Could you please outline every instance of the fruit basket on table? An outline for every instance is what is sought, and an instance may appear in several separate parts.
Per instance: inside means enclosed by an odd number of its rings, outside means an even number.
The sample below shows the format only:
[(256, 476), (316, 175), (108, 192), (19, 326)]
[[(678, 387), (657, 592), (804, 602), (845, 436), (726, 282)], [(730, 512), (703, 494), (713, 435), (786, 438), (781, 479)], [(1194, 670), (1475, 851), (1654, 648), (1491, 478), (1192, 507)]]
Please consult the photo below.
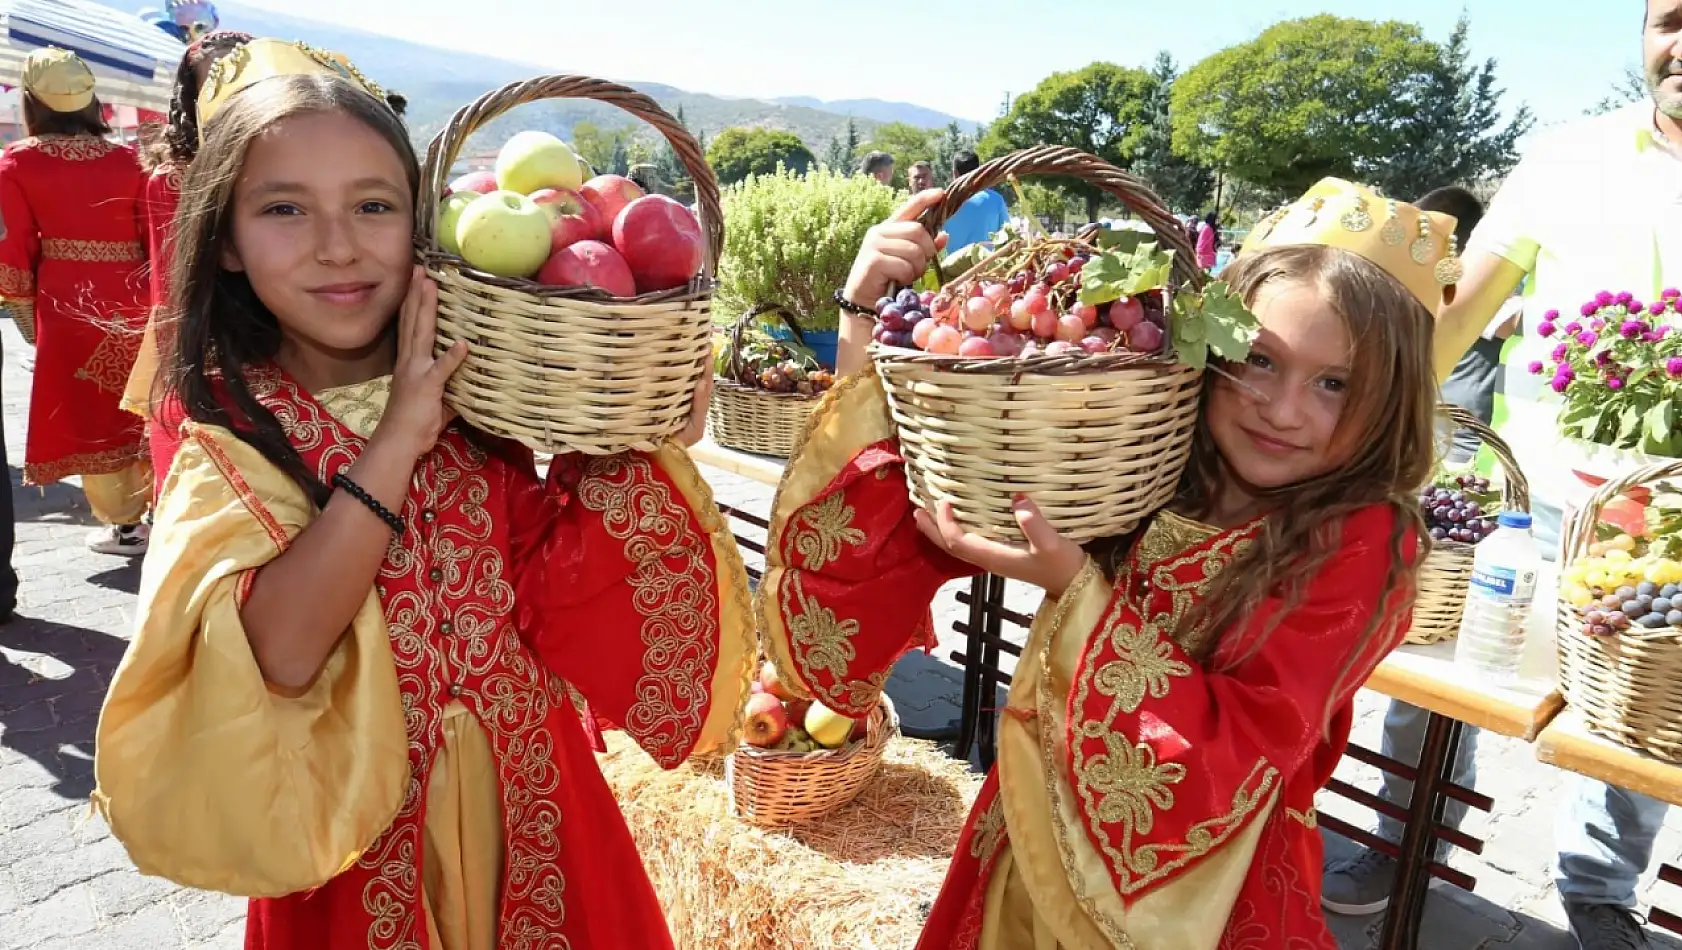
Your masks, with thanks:
[(742, 744), (725, 758), (725, 779), (733, 812), (754, 825), (778, 827), (814, 820), (852, 801), (877, 774), (885, 748), (898, 733), (898, 717), (889, 698), (885, 694), (865, 719), (850, 720), (814, 702), (796, 699), (781, 689), (771, 664), (765, 664), (747, 705)]
[(1653, 492), (1644, 514), (1648, 527), (1639, 539), (1602, 520), (1602, 509), (1635, 489), (1682, 477), (1682, 459), (1646, 466), (1603, 484), (1565, 524), (1557, 633), (1561, 688), (1568, 704), (1579, 710), (1591, 728), (1615, 741), (1672, 762), (1682, 761), (1682, 501), (1672, 490)]
[(1255, 320), (1219, 281), (1208, 285), (1181, 226), (1143, 182), (1095, 157), (1071, 148), (1041, 146), (990, 161), (952, 184), (942, 205), (930, 211), (921, 223), (933, 234), (970, 196), (1027, 174), (1082, 178), (1125, 204), (1154, 231), (1158, 240), (1127, 251), (1105, 251), (1101, 231), (1085, 239), (1012, 238), (967, 272), (947, 282), (925, 311), (882, 311), (870, 353), (891, 405), (914, 501), (926, 509), (947, 500), (966, 529), (997, 540), (1021, 541), (1011, 504), (1017, 493), (1028, 495), (1062, 534), (1078, 541), (1126, 533), (1172, 498), (1191, 447), (1208, 355), (1243, 360), (1255, 331)]
[[(800, 325), (777, 308), (761, 307), (748, 311), (732, 326), (715, 358), (715, 386), (708, 412), (709, 431), (714, 442), (725, 447), (765, 455), (788, 458), (813, 408), (833, 383), (833, 373), (823, 367), (805, 345)], [(762, 325), (769, 318), (784, 325), (793, 341), (786, 342), (772, 336)]]
[[(694, 388), (709, 370), (713, 276), (723, 244), (718, 184), (694, 137), (647, 96), (623, 85), (580, 76), (547, 76), (504, 86), (458, 111), (427, 150), (417, 214), (418, 256), (439, 289), (437, 343), (440, 353), (459, 339), (469, 343), (469, 355), (446, 387), (446, 401), (467, 421), (488, 432), (520, 441), (540, 452), (610, 454), (630, 449), (649, 450), (687, 424)], [(616, 106), (661, 131), (694, 180), (699, 219), (670, 198), (648, 196), (604, 213), (614, 215), (611, 234), (533, 264), (523, 245), (510, 249), (509, 233), (524, 241), (526, 225), (482, 229), (483, 239), (462, 243), (469, 220), (482, 221), (470, 203), (464, 211), (439, 203), (447, 197), (447, 174), (470, 136), (514, 107), (547, 99), (590, 99)], [(535, 166), (519, 174), (526, 186), (499, 180), (499, 186), (525, 192), (533, 182), (549, 193), (574, 190), (556, 142), (540, 133), (520, 133), (549, 152), (531, 156), (499, 157), (500, 167)], [(462, 214), (450, 242), (444, 242), (444, 215)], [(495, 259), (495, 267), (475, 266), (453, 249), (457, 243), (468, 258)], [(550, 193), (538, 198), (567, 206), (571, 198)], [(515, 198), (505, 198), (521, 214), (531, 212)]]
[(1432, 644), (1456, 637), (1471, 580), (1476, 544), (1495, 530), (1496, 516), (1501, 510), (1523, 512), (1529, 511), (1528, 486), (1507, 443), (1473, 414), (1445, 403), (1437, 410), (1457, 427), (1469, 430), (1491, 449), (1503, 472), (1502, 493), (1494, 494), (1488, 480), (1474, 474), (1441, 475), (1421, 492), (1420, 501), (1434, 544), (1418, 573), (1418, 593), (1406, 642), (1413, 644)]

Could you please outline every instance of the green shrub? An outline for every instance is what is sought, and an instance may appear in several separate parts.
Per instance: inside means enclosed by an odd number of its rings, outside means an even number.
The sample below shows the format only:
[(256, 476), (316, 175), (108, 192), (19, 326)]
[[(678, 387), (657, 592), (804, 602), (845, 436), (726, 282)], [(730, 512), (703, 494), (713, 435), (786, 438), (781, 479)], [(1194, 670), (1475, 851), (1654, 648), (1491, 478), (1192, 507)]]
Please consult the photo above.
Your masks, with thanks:
[(843, 285), (867, 229), (889, 217), (904, 196), (866, 176), (854, 176), (820, 167), (799, 175), (780, 167), (775, 174), (752, 176), (724, 190), (725, 253), (720, 268), (715, 313), (720, 320), (733, 320), (754, 306), (773, 305), (783, 309), (807, 329), (832, 330), (838, 326), (838, 312), (831, 295)]

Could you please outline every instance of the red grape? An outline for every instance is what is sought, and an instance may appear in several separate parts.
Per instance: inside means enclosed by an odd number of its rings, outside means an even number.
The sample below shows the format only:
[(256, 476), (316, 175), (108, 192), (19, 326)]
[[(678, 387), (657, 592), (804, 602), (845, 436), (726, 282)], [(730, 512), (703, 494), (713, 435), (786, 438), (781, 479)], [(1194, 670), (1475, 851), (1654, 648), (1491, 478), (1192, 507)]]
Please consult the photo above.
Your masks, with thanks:
[(1143, 322), (1133, 327), (1128, 333), (1128, 342), (1129, 348), (1142, 353), (1155, 353), (1160, 350), (1163, 340), (1163, 331), (1153, 323)]
[(1050, 306), (1048, 297), (1043, 287), (1037, 285), (1028, 291), (1022, 299), (1027, 303), (1030, 313), (1036, 315), (1047, 312)]
[(1083, 257), (1076, 257), (1069, 262), (1068, 268), (1071, 275), (1078, 275), (1083, 269), (1088, 260)]
[(1111, 304), (1108, 314), (1110, 324), (1117, 329), (1123, 331), (1131, 330), (1143, 320), (1144, 310), (1142, 303), (1135, 297), (1122, 297)]
[(933, 298), (929, 306), (929, 312), (938, 319), (944, 319), (949, 317), (954, 304), (952, 297), (945, 293), (940, 293)]
[(1024, 338), (1019, 334), (997, 329), (990, 335), (988, 339), (995, 353), (1002, 357), (1015, 357), (1022, 352), (1024, 345)]
[(1057, 340), (1048, 344), (1045, 349), (1045, 355), (1052, 356), (1058, 356), (1078, 351), (1078, 346), (1074, 343), (1062, 340)]
[(956, 329), (946, 326), (937, 326), (929, 335), (926, 350), (932, 353), (950, 355), (957, 354), (962, 343), (963, 337)]
[(932, 319), (918, 322), (912, 330), (912, 342), (919, 349), (928, 350), (930, 337), (933, 331), (942, 324)]
[(1009, 322), (1012, 328), (1019, 331), (1025, 331), (1031, 328), (1034, 315), (1026, 298), (1019, 298), (1012, 303), (1009, 314)]
[(1010, 296), (1010, 291), (1004, 284), (990, 284), (984, 289), (983, 294), (986, 298), (994, 303), (995, 307)]
[(997, 355), (988, 338), (980, 336), (970, 336), (962, 340), (958, 352), (960, 356), (979, 358), (991, 358)]
[(1076, 303), (1071, 309), (1070, 313), (1081, 320), (1086, 329), (1091, 329), (1097, 326), (1098, 320), (1097, 308), (1093, 305), (1085, 303)]
[(919, 295), (919, 300), (921, 305), (925, 310), (930, 307), (936, 295), (933, 291), (925, 291)]
[(1046, 310), (1032, 315), (1032, 330), (1036, 337), (1047, 339), (1053, 338), (1057, 334), (1058, 320), (1057, 315), (1049, 310)]
[(980, 298), (971, 298), (966, 305), (963, 316), (963, 322), (966, 327), (977, 332), (984, 331), (991, 327), (997, 315), (994, 302), (985, 296)]
[(1110, 343), (1099, 337), (1095, 336), (1089, 336), (1082, 339), (1080, 342), (1081, 347), (1087, 352), (1096, 354), (1109, 352), (1110, 347)]
[(1046, 273), (1046, 280), (1053, 285), (1059, 284), (1069, 276), (1069, 269), (1066, 263), (1060, 261), (1048, 266)]
[(1077, 343), (1086, 336), (1087, 328), (1085, 323), (1080, 317), (1070, 314), (1066, 314), (1058, 319), (1055, 335), (1057, 339), (1073, 343)]
[(1112, 343), (1119, 338), (1120, 332), (1111, 327), (1103, 326), (1099, 326), (1091, 331), (1091, 336), (1096, 337), (1103, 340), (1107, 343)]

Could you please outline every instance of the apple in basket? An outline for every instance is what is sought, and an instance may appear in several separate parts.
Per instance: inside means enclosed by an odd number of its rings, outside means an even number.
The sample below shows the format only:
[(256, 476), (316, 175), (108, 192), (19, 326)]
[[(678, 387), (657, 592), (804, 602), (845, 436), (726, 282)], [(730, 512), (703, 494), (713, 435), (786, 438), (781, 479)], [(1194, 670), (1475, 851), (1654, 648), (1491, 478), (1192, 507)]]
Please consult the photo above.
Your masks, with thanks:
[(578, 190), (584, 199), (596, 207), (605, 225), (610, 228), (626, 205), (646, 195), (643, 189), (630, 179), (619, 175), (608, 174), (594, 177), (584, 183)]
[(762, 663), (756, 681), (763, 691), (772, 695), (783, 701), (792, 701), (797, 698), (781, 681), (775, 665), (769, 659)]
[(548, 133), (536, 131), (523, 131), (511, 137), (499, 152), (495, 165), (497, 183), (500, 189), (528, 195), (543, 189), (561, 189), (576, 190), (584, 181), (578, 158), (566, 142)]
[(579, 192), (566, 189), (542, 189), (529, 196), (550, 217), (552, 236), (551, 251), (556, 251), (581, 241), (598, 239), (604, 236), (605, 225), (596, 207), (581, 196)]
[(614, 221), (612, 241), (629, 265), (639, 292), (646, 293), (681, 287), (689, 282), (701, 268), (704, 252), (700, 224), (694, 215), (680, 203), (666, 196), (650, 195), (635, 200), (626, 205)]
[(583, 240), (557, 249), (542, 266), (535, 278), (538, 283), (559, 287), (585, 286), (597, 288), (614, 297), (631, 297), (636, 295), (637, 288), (631, 271), (622, 257), (613, 247), (596, 240)]
[(498, 191), (478, 198), (461, 211), (456, 230), (461, 256), (475, 268), (502, 277), (529, 277), (543, 267), (550, 255), (551, 231), (549, 216), (527, 196), (510, 191)]
[(788, 716), (781, 702), (768, 693), (754, 693), (748, 701), (742, 730), (743, 738), (750, 745), (763, 748), (773, 746), (782, 740), (789, 728)]
[(477, 191), (453, 191), (444, 197), (439, 206), (438, 215), (437, 235), (440, 246), (449, 253), (460, 256), (460, 244), (456, 234), (461, 216), (467, 207), (481, 196)]
[(487, 171), (478, 171), (469, 173), (457, 179), (449, 185), (446, 191), (446, 195), (461, 194), (486, 194), (498, 190), (497, 180), (494, 173)]
[(808, 734), (823, 747), (831, 749), (839, 748), (848, 742), (853, 730), (854, 724), (853, 720), (817, 702), (813, 702), (804, 717), (804, 727)]

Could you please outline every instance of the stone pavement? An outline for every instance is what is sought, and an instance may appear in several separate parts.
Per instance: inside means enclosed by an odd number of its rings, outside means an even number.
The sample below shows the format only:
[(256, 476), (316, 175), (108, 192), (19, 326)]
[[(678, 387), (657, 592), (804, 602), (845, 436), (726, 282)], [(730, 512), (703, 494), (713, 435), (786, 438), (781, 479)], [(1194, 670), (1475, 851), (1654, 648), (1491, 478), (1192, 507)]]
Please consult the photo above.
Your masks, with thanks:
[[(18, 519), (15, 563), (23, 580), (18, 620), (0, 628), (0, 950), (150, 950), (241, 947), (244, 903), (235, 899), (186, 891), (136, 872), (98, 818), (88, 817), (94, 730), (102, 694), (122, 654), (132, 625), (139, 570), (123, 560), (91, 554), (82, 545), (92, 522), (78, 489), (58, 485), (46, 492), (14, 486)], [(1566, 777), (1536, 762), (1529, 746), (1486, 736), (1480, 749), (1480, 790), (1495, 797), (1498, 809), (1487, 819), (1475, 818), (1472, 830), (1491, 840), (1482, 858), (1459, 857), (1453, 862), (1478, 879), (1473, 895), (1441, 887), (1432, 897), (1421, 947), (1430, 950), (1501, 948), (1569, 950), (1549, 878), (1553, 812)], [(956, 587), (943, 592), (935, 608), (942, 644), (934, 656), (910, 655), (896, 669), (889, 688), (905, 721), (938, 726), (955, 717), (959, 679), (947, 656), (960, 641), (950, 628), (964, 612), (952, 597)], [(0, 390), (14, 483), (22, 454), (28, 377), (20, 365), (21, 342), (8, 323), (0, 332), (4, 353)], [(762, 513), (769, 507), (771, 489), (729, 474), (708, 470), (720, 503)], [(1333, 921), (1345, 950), (1370, 946), (1379, 922), (1375, 919)], [(1375, 748), (1383, 699), (1362, 694), (1356, 740)], [(1682, 812), (1674, 812), (1659, 842), (1660, 856), (1674, 858), (1682, 851)], [(1361, 823), (1369, 817), (1331, 796), (1323, 796), (1321, 809)], [(1643, 894), (1682, 911), (1682, 891), (1662, 885)], [(1013, 585), (1010, 606), (1031, 612), (1034, 599), (1021, 585)], [(1351, 765), (1345, 777), (1371, 787), (1371, 772)], [(1662, 942), (1668, 950), (1682, 950), (1682, 943)]]

